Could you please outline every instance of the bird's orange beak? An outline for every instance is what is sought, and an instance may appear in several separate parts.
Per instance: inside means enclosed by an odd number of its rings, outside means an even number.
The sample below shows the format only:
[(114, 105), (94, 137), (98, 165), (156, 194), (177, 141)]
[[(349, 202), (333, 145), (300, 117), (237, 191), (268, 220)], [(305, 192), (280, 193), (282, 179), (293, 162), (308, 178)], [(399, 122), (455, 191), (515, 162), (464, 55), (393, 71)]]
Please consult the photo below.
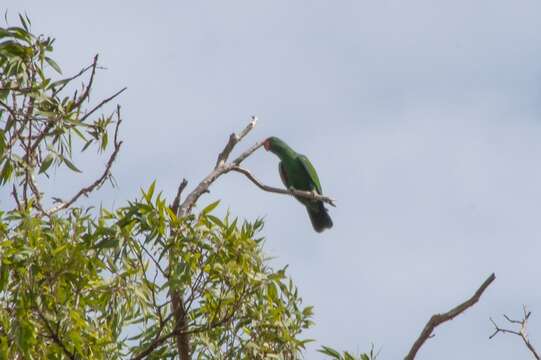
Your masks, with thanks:
[(270, 143), (269, 139), (266, 139), (263, 143), (263, 145), (266, 151), (269, 151), (270, 147)]

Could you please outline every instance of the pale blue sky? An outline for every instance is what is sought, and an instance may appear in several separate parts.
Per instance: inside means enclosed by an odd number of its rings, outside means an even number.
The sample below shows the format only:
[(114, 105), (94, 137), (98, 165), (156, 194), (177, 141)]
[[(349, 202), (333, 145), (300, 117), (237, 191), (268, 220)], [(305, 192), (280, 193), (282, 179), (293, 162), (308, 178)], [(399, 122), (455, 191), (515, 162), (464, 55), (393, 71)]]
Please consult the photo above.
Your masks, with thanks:
[[(102, 189), (98, 197), (106, 205), (120, 206), (157, 178), (159, 187), (172, 197), (180, 178), (186, 177), (192, 186), (209, 172), (230, 131), (243, 129), (252, 113), (260, 117), (258, 126), (243, 146), (273, 134), (309, 156), (319, 172), (324, 191), (338, 200), (338, 208), (330, 210), (336, 227), (322, 234), (313, 233), (304, 209), (293, 199), (261, 192), (237, 174), (219, 181), (202, 203), (218, 198), (237, 215), (251, 217), (265, 216), (266, 253), (276, 257), (276, 265), (288, 264), (306, 304), (315, 305), (316, 326), (305, 335), (342, 350), (365, 351), (373, 341), (381, 351), (381, 359), (401, 359), (433, 312), (446, 311), (468, 297), (492, 271), (498, 278), (474, 309), (438, 329), (419, 354), (418, 359), (529, 359), (529, 354), (518, 338), (507, 336), (488, 341), (492, 328), (488, 319), (504, 313), (519, 316), (523, 302), (532, 309), (531, 339), (541, 350), (541, 264), (541, 26), (541, 1), (392, 0), (364, 1), (205, 1), (147, 2), (3, 0), (1, 10), (8, 9), (14, 21), (16, 12), (26, 11), (33, 21), (34, 31), (56, 36), (56, 58), (67, 74), (75, 72), (98, 52), (108, 70), (99, 74), (95, 98), (106, 96), (126, 85), (128, 90), (119, 101), (123, 105), (125, 146), (114, 171), (120, 187)], [(267, 183), (278, 186), (277, 159), (261, 151), (247, 161), (246, 166)], [(77, 188), (87, 175), (72, 182), (57, 174), (52, 190), (56, 196)], [(87, 174), (102, 166), (99, 162), (81, 164)], [(306, 359), (321, 359), (312, 345), (306, 353)]]

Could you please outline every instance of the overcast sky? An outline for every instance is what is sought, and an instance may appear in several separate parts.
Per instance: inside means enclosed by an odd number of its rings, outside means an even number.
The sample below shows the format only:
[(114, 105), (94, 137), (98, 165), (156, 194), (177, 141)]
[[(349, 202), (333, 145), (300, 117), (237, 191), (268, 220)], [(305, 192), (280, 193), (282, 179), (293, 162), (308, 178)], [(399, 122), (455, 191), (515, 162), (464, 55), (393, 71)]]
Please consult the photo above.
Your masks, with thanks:
[[(18, 11), (26, 11), (32, 20), (34, 32), (56, 36), (55, 58), (68, 75), (77, 71), (98, 52), (107, 71), (99, 73), (94, 99), (107, 96), (125, 85), (129, 90), (118, 100), (123, 105), (125, 146), (114, 169), (119, 188), (103, 188), (96, 199), (108, 206), (121, 206), (154, 180), (170, 198), (183, 176), (193, 185), (209, 172), (229, 133), (243, 128), (253, 113), (260, 118), (257, 128), (239, 149), (268, 136), (278, 136), (309, 157), (319, 172), (324, 192), (337, 200), (338, 208), (329, 210), (336, 226), (320, 235), (314, 232), (304, 209), (292, 198), (262, 192), (238, 174), (221, 179), (202, 200), (202, 205), (218, 198), (223, 200), (222, 209), (247, 218), (265, 217), (266, 254), (276, 257), (276, 265), (290, 264), (289, 273), (297, 283), (306, 304), (315, 305), (315, 327), (304, 335), (318, 341), (307, 350), (306, 359), (322, 359), (314, 350), (321, 344), (355, 352), (368, 350), (372, 341), (381, 352), (381, 359), (402, 359), (432, 313), (446, 311), (471, 295), (492, 271), (498, 278), (474, 308), (438, 329), (419, 354), (418, 359), (527, 359), (531, 357), (518, 337), (503, 336), (488, 340), (493, 329), (488, 317), (501, 320), (502, 312), (519, 318), (524, 303), (533, 311), (530, 327), (532, 341), (541, 349), (541, 121), (541, 3), (537, 0), (478, 0), (242, 1), (50, 1), (2, 0), (1, 11), (8, 9), (13, 23)], [(276, 158), (261, 150), (245, 162), (248, 168), (269, 185), (280, 185)], [(102, 166), (105, 159), (80, 164), (86, 174), (72, 180), (56, 175), (51, 195), (68, 194)]]

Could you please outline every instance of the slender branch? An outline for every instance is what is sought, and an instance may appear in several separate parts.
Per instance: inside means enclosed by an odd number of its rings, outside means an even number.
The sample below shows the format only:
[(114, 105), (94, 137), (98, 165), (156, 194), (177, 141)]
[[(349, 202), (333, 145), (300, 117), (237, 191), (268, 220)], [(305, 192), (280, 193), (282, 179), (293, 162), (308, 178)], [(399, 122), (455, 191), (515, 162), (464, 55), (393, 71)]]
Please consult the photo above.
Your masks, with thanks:
[(0, 101), (0, 105), (6, 109), (10, 114), (14, 121), (17, 119), (17, 116), (14, 110), (1, 100)]
[(188, 214), (201, 195), (208, 191), (208, 189), (213, 182), (222, 175), (232, 170), (231, 167), (241, 165), (239, 164), (264, 144), (260, 143), (257, 143), (240, 155), (228, 165), (225, 162), (235, 145), (243, 139), (255, 126), (257, 121), (256, 117), (252, 117), (251, 122), (237, 135), (231, 135), (229, 140), (224, 149), (218, 157), (217, 165), (211, 173), (200, 182), (197, 186), (186, 198), (179, 208), (179, 215), (182, 216)]
[(216, 170), (220, 166), (226, 162), (229, 156), (236, 144), (242, 140), (253, 128), (255, 128), (258, 119), (254, 116), (252, 116), (251, 121), (241, 133), (237, 134), (233, 133), (231, 134), (228, 142), (221, 153), (219, 154), (215, 167)]
[(325, 202), (334, 207), (336, 206), (334, 200), (328, 197), (319, 194), (315, 192), (304, 191), (291, 188), (288, 190), (269, 186), (262, 183), (250, 172), (247, 170), (238, 166), (232, 166), (231, 169), (233, 171), (238, 172), (244, 175), (257, 186), (262, 190), (268, 192), (287, 195), (305, 198), (309, 200), (316, 200)]
[[(221, 176), (232, 171), (240, 172), (249, 178), (252, 182), (265, 191), (304, 197), (310, 199), (321, 200), (334, 206), (334, 200), (314, 193), (292, 189), (288, 190), (277, 189), (263, 184), (256, 179), (249, 171), (240, 167), (241, 163), (258, 149), (263, 146), (263, 142), (257, 142), (228, 164), (227, 161), (235, 146), (251, 132), (255, 127), (257, 122), (257, 118), (253, 116), (249, 124), (238, 134), (231, 134), (228, 141), (223, 149), (218, 156), (214, 169), (188, 194), (182, 203), (180, 203), (180, 194), (187, 184), (184, 180), (180, 186), (171, 208), (179, 217), (189, 214), (201, 195), (207, 192), (210, 186)], [(187, 313), (182, 293), (178, 290), (172, 290), (170, 294), (175, 322), (175, 328), (181, 331), (176, 336), (177, 350), (181, 360), (190, 360), (190, 347), (189, 334), (187, 320)], [(170, 261), (177, 261), (173, 253), (170, 257)]]
[[(74, 103), (73, 108), (76, 109), (80, 107), (84, 101), (88, 98), (94, 79), (97, 67), (98, 58), (98, 54), (96, 54), (91, 65), (87, 68), (83, 69), (80, 73), (76, 75), (71, 78), (68, 78), (66, 83), (57, 90), (53, 92), (53, 96), (55, 96), (72, 80), (76, 78), (81, 75), (89, 69), (92, 69), (89, 81), (82, 94), (77, 100), (76, 95), (74, 95)], [(47, 124), (36, 139), (29, 152), (33, 153), (40, 144), (45, 137), (49, 135), (49, 131), (53, 128), (57, 119), (52, 118), (49, 119)]]
[[(174, 336), (188, 338), (188, 335), (190, 335), (210, 330), (221, 326), (228, 322), (232, 319), (235, 314), (235, 309), (238, 309), (238, 304), (242, 298), (242, 295), (238, 300), (236, 305), (232, 307), (232, 311), (227, 313), (223, 318), (215, 320), (210, 323), (206, 326), (201, 326), (190, 330), (186, 327), (184, 330), (177, 324), (173, 330), (166, 334), (160, 337), (155, 338), (149, 345), (147, 348), (137, 355), (131, 358), (131, 360), (141, 360), (152, 353), (159, 346), (169, 339)], [(189, 352), (183, 355), (187, 355), (188, 357), (183, 359), (182, 355), (180, 360), (189, 359)], [(168, 322), (168, 319), (164, 320)]]
[(120, 114), (120, 106), (117, 106), (117, 121), (114, 134), (114, 149), (108, 161), (105, 169), (101, 176), (97, 179), (91, 184), (79, 190), (69, 201), (63, 202), (48, 210), (47, 213), (51, 215), (70, 206), (77, 201), (80, 197), (84, 195), (86, 196), (104, 183), (110, 174), (111, 169), (120, 149), (123, 142), (118, 140), (118, 130), (120, 125), (122, 121)]
[(413, 360), (419, 350), (423, 345), (427, 339), (431, 337), (435, 328), (443, 323), (453, 319), (477, 303), (484, 292), (495, 279), (495, 275), (493, 272), (469, 299), (445, 313), (441, 314), (436, 314), (432, 316), (415, 342), (407, 355), (406, 354), (405, 360)]
[(527, 310), (526, 306), (523, 306), (523, 312), (524, 314), (522, 320), (514, 320), (510, 318), (504, 314), (503, 316), (508, 322), (512, 324), (516, 324), (520, 325), (519, 331), (504, 328), (500, 328), (491, 317), (490, 320), (494, 326), (495, 330), (493, 334), (489, 336), (489, 340), (493, 338), (499, 333), (508, 334), (512, 334), (520, 337), (523, 341), (526, 346), (536, 360), (540, 360), (541, 358), (539, 354), (534, 347), (530, 341), (528, 336), (527, 327), (527, 323), (530, 316), (531, 312)]
[(76, 359), (76, 356), (71, 352), (70, 352), (60, 338), (57, 332), (55, 332), (49, 323), (49, 322), (43, 314), (39, 309), (36, 309), (39, 316), (44, 323), (46, 328), (54, 342), (58, 345), (69, 359), (74, 360)]
[(84, 88), (83, 94), (76, 100), (74, 105), (73, 108), (78, 108), (88, 97), (90, 93), (90, 89), (92, 88), (93, 83), (97, 67), (97, 64), (99, 55), (97, 53), (94, 57), (93, 62), (91, 66), (92, 71), (87, 85)]
[(126, 90), (128, 90), (126, 86), (109, 97), (103, 100), (99, 103), (87, 113), (80, 119), (80, 122), (83, 122), (91, 115), (96, 111), (102, 107), (107, 103), (114, 99)]
[(186, 179), (184, 178), (183, 178), (178, 188), (177, 193), (171, 206), (171, 210), (176, 214), (177, 214), (180, 203), (181, 195), (183, 191), (186, 187), (188, 183)]
[(54, 90), (53, 95), (54, 96), (55, 96), (63, 90), (67, 85), (67, 84), (81, 76), (89, 70), (95, 68), (93, 67), (97, 67), (97, 57), (95, 57), (92, 63), (86, 67), (81, 70), (76, 74), (70, 77), (61, 80), (57, 83), (62, 83), (62, 84), (58, 89)]

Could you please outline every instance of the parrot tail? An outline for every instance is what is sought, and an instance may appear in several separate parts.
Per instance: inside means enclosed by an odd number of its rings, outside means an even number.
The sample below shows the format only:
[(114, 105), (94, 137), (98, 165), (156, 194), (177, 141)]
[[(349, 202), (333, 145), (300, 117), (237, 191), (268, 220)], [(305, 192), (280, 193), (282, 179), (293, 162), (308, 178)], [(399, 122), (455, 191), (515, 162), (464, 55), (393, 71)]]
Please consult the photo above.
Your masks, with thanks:
[(319, 233), (328, 228), (332, 228), (333, 224), (332, 220), (328, 213), (327, 209), (324, 206), (323, 202), (318, 202), (318, 204), (312, 207), (307, 207), (307, 210), (314, 229), (315, 231)]

